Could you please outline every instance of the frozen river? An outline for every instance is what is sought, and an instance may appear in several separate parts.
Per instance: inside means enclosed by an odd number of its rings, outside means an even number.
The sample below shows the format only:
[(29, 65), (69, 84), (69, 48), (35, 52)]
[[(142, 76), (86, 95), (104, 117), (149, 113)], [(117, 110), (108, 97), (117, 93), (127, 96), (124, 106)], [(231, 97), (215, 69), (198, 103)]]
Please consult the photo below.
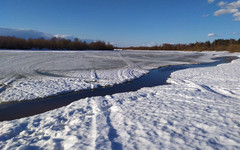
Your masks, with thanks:
[[(240, 60), (236, 59), (230, 63), (214, 65), (210, 67), (200, 67), (186, 68), (172, 72), (165, 85), (150, 87), (143, 87), (136, 91), (119, 93), (102, 96), (89, 97), (80, 99), (65, 106), (36, 115), (13, 120), (0, 122), (0, 149), (117, 149), (240, 149), (240, 117), (240, 72)], [(90, 51), (81, 52), (27, 51), (8, 51), (0, 50), (0, 57), (0, 100), (2, 104), (26, 100), (27, 103), (34, 99), (57, 95), (81, 90), (92, 89), (102, 86), (110, 86), (115, 84), (133, 80), (147, 73), (152, 69), (170, 65), (194, 64), (206, 62), (214, 62), (213, 57), (233, 56), (239, 57), (240, 53), (214, 52), (188, 52), (166, 51), (162, 52), (142, 51), (118, 51), (106, 52)], [(164, 67), (166, 72), (172, 67)]]
[(85, 51), (81, 52), (73, 51), (4, 51), (3, 49), (0, 53), (0, 103), (3, 102), (27, 100), (45, 97), (71, 91), (78, 91), (84, 89), (92, 89), (101, 86), (106, 86), (131, 80), (139, 77), (147, 73), (150, 69), (157, 68), (161, 66), (195, 63), (210, 61), (210, 58), (215, 54), (191, 52), (172, 52), (166, 51), (162, 52), (144, 51), (110, 51), (105, 52), (101, 51)]
[(111, 86), (103, 87), (99, 87), (95, 89), (89, 90), (81, 90), (77, 92), (73, 92), (54, 96), (50, 97), (31, 100), (19, 102), (13, 102), (2, 104), (0, 104), (0, 121), (10, 120), (17, 119), (38, 114), (64, 106), (69, 104), (74, 101), (88, 97), (101, 96), (111, 95), (119, 93), (136, 91), (142, 88), (158, 86), (167, 84), (167, 80), (170, 76), (172, 72), (189, 68), (208, 67), (216, 66), (216, 65), (224, 63), (229, 63), (233, 60), (239, 57), (223, 57), (221, 58), (216, 58), (214, 62), (196, 64), (184, 65), (174, 65), (162, 67), (158, 69), (152, 70), (147, 74), (143, 76), (138, 79), (124, 83)]

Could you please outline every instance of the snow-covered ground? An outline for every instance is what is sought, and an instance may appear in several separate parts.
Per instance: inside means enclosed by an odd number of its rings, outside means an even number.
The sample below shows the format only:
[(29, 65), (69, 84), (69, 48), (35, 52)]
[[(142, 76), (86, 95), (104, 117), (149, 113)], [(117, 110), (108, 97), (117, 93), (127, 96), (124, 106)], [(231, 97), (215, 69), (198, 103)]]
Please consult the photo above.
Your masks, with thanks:
[[(144, 51), (109, 51), (105, 52), (93, 51), (84, 51), (80, 52), (74, 51), (14, 51), (0, 50), (0, 103), (3, 102), (27, 100), (54, 95), (65, 92), (95, 88), (100, 85), (103, 86), (119, 83), (137, 78), (148, 72), (151, 69), (166, 65), (194, 63), (205, 61), (210, 61), (210, 59), (214, 54), (214, 52), (210, 53), (202, 52), (203, 53), (187, 52), (172, 52), (166, 51), (162, 52)], [(225, 55), (226, 51), (222, 53), (218, 53), (218, 55)]]
[[(95, 97), (82, 99), (64, 107), (41, 114), (11, 121), (0, 122), (0, 149), (90, 149), (197, 149), (240, 149), (240, 72), (240, 60), (234, 60), (232, 63), (222, 64), (215, 67), (203, 68), (194, 68), (174, 72), (168, 80), (171, 84), (149, 88), (144, 88), (134, 92), (114, 94), (103, 97)], [(110, 68), (107, 73), (100, 69), (105, 74), (96, 78), (96, 73), (92, 80), (97, 80), (98, 84), (102, 84), (100, 79), (112, 79), (115, 81), (106, 81), (107, 84), (119, 82), (126, 80), (130, 77), (139, 76), (145, 71), (151, 68), (156, 67), (165, 61), (154, 56), (162, 54), (160, 52), (138, 52), (122, 52), (102, 54), (94, 51), (95, 54), (88, 55), (87, 53), (81, 55), (101, 59), (108, 60), (112, 59), (122, 61), (124, 65), (115, 70)], [(30, 82), (34, 83), (34, 75), (38, 76), (29, 69), (22, 69), (33, 76), (33, 81), (16, 81), (15, 87), (9, 87), (4, 91), (7, 95), (7, 89), (13, 89), (22, 82), (26, 82), (27, 85), (31, 86)], [(60, 75), (66, 76), (67, 72), (57, 72), (56, 78), (46, 79), (43, 77), (46, 82), (58, 80)], [(204, 58), (207, 62), (214, 53), (204, 53)], [(190, 53), (178, 54), (178, 52), (165, 52), (176, 55), (191, 55), (197, 53)], [(215, 53), (220, 56), (225, 55), (231, 55), (240, 56), (240, 54)], [(84, 79), (88, 81), (87, 75), (90, 76), (93, 68), (91, 68)], [(16, 66), (23, 66), (16, 63), (13, 67), (18, 68), (21, 74), (21, 68)], [(75, 71), (73, 74), (78, 78), (82, 77), (83, 72), (80, 77)], [(127, 70), (133, 70), (131, 75)], [(179, 61), (171, 63), (184, 63)], [(16, 54), (11, 57), (16, 59)], [(151, 57), (149, 53), (155, 53)], [(6, 77), (9, 72), (5, 72)], [(72, 55), (74, 58), (79, 56)], [(45, 68), (39, 68), (40, 71)], [(146, 56), (139, 54), (144, 53)], [(31, 58), (33, 54), (29, 54)]]

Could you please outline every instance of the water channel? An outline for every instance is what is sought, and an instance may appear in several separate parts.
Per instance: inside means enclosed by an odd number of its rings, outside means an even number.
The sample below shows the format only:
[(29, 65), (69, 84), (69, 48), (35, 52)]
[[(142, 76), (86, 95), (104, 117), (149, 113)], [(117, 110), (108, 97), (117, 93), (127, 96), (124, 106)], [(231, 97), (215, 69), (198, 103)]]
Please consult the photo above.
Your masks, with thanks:
[(61, 94), (44, 98), (40, 98), (36, 99), (17, 102), (4, 103), (0, 104), (0, 121), (12, 120), (21, 118), (38, 114), (51, 110), (67, 105), (74, 101), (79, 100), (83, 98), (89, 97), (110, 95), (118, 93), (137, 91), (138, 90), (145, 87), (151, 87), (168, 84), (166, 81), (170, 76), (172, 72), (180, 70), (189, 68), (210, 67), (215, 66), (219, 64), (232, 62), (231, 61), (239, 57), (235, 57), (229, 56), (231, 57), (219, 57), (214, 59), (214, 62), (196, 64), (180, 65), (176, 65), (161, 67), (157, 69), (152, 70), (148, 73), (139, 78), (132, 81), (112, 86), (104, 87), (100, 87), (96, 89), (88, 90), (84, 90), (80, 91)]

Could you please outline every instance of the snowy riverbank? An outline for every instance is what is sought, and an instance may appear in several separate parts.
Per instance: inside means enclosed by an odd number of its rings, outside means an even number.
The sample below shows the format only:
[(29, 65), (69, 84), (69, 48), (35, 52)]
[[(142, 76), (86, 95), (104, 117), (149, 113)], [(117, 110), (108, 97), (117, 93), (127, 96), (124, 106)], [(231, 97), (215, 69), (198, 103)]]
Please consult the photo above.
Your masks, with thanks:
[[(143, 88), (136, 92), (122, 93), (101, 97), (95, 97), (83, 99), (72, 103), (67, 106), (41, 114), (11, 121), (0, 122), (0, 149), (55, 149), (123, 149), (225, 149), (240, 149), (240, 112), (239, 114), (240, 106), (240, 60), (235, 60), (227, 64), (222, 64), (215, 67), (203, 68), (194, 68), (173, 72), (168, 82), (172, 84), (148, 88)], [(240, 56), (239, 54), (216, 53), (220, 56), (225, 55), (231, 55)], [(155, 67), (145, 63), (145, 69)], [(215, 53), (208, 53), (206, 58), (210, 58)], [(148, 59), (143, 58), (138, 60)]]
[(188, 52), (166, 51), (109, 51), (111, 52), (96, 51), (18, 51), (0, 50), (0, 103), (14, 101), (29, 100), (54, 95), (61, 93), (73, 91), (78, 91), (84, 89), (91, 89), (100, 86), (105, 86), (123, 82), (137, 78), (148, 72), (150, 69), (157, 68), (161, 66), (170, 65), (194, 63), (212, 61), (209, 59), (215, 56), (230, 55), (226, 52), (217, 53), (215, 52)]

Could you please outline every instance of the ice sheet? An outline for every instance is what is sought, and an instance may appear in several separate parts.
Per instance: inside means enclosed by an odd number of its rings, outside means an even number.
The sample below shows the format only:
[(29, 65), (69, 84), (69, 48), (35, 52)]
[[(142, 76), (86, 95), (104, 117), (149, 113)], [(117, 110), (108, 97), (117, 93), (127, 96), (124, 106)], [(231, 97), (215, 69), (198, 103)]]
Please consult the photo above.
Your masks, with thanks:
[[(105, 86), (123, 82), (137, 78), (148, 72), (151, 69), (166, 65), (177, 64), (196, 63), (206, 61), (210, 61), (210, 59), (216, 52), (207, 53), (205, 52), (188, 52), (166, 51), (158, 52), (160, 51), (109, 51), (105, 52), (101, 51), (80, 51), (82, 52), (74, 51), (16, 51), (0, 50), (0, 103), (3, 102), (17, 101), (34, 99), (71, 91), (78, 91), (78, 90), (95, 88), (99, 86)], [(226, 51), (221, 53), (216, 53), (219, 55), (227, 55)]]
[[(67, 106), (41, 114), (11, 121), (0, 122), (0, 149), (100, 149), (201, 149), (240, 149), (240, 124), (239, 120), (240, 112), (240, 76), (239, 72), (240, 68), (240, 60), (234, 60), (232, 63), (219, 65), (215, 67), (186, 69), (172, 73), (171, 78), (167, 81), (172, 84), (148, 88), (144, 88), (136, 92), (122, 93), (101, 97), (95, 97), (83, 99), (72, 103)], [(240, 56), (236, 53), (231, 55)]]

